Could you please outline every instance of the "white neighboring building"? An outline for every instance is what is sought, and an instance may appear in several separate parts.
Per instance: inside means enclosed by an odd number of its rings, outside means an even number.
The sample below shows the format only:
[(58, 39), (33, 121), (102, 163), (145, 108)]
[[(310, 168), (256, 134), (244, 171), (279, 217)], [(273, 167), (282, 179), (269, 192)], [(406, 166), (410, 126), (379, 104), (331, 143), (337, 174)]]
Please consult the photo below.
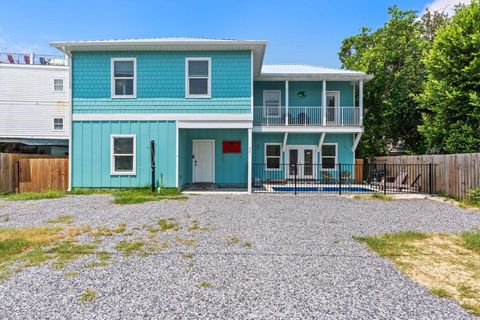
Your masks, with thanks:
[(49, 58), (43, 56), (0, 54), (0, 151), (34, 153), (59, 154), (68, 154), (68, 142), (70, 121), (69, 117), (70, 103), (69, 68), (63, 57)]

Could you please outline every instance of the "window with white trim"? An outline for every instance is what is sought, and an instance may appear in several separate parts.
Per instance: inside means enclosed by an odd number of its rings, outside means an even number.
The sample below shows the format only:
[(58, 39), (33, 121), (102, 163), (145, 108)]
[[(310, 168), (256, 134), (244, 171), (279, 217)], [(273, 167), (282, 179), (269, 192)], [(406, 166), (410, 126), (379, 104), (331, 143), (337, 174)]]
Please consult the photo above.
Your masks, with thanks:
[(136, 96), (136, 58), (112, 58), (111, 69), (112, 67), (112, 98), (131, 98)]
[(281, 167), (281, 144), (265, 144), (265, 157), (266, 169), (269, 170), (279, 170)]
[(281, 101), (281, 91), (279, 90), (264, 90), (263, 92), (264, 114), (265, 117), (280, 117)]
[(56, 131), (63, 131), (64, 129), (64, 119), (62, 118), (54, 118), (53, 121), (53, 129)]
[(197, 98), (207, 97), (211, 97), (211, 74), (211, 58), (186, 58), (186, 97)]
[(62, 92), (64, 91), (63, 84), (64, 84), (63, 79), (54, 79), (53, 83), (54, 87), (54, 91), (57, 92)]
[(337, 162), (337, 148), (335, 144), (323, 144), (322, 147), (321, 153), (321, 157), (322, 169), (335, 169), (335, 166)]
[(111, 140), (111, 175), (135, 175), (136, 167), (135, 163), (136, 159), (136, 139), (135, 135), (112, 135)]

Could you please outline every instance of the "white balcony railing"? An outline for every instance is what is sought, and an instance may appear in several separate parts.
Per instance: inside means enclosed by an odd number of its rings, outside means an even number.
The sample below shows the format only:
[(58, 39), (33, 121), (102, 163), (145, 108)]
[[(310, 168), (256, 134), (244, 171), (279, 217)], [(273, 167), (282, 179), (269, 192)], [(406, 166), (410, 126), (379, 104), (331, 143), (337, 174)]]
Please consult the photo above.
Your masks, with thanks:
[(288, 109), (284, 106), (276, 107), (271, 107), (259, 106), (254, 108), (254, 126), (360, 126), (359, 107), (347, 107), (343, 106), (339, 107), (328, 107), (324, 108), (320, 106), (309, 106), (297, 107), (289, 106)]

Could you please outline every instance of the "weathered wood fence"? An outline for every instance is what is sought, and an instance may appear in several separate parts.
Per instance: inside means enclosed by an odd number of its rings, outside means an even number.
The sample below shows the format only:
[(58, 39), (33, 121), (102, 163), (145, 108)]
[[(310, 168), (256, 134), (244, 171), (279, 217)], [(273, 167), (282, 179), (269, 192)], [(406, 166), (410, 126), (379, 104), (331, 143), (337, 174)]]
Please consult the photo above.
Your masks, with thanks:
[(480, 153), (470, 153), (468, 154), (434, 155), (404, 156), (396, 156), (378, 157), (374, 160), (376, 164), (422, 164), (426, 165), (431, 163), (436, 165), (434, 182), (436, 192), (442, 192), (457, 198), (464, 198), (470, 189), (480, 187)]
[(68, 189), (68, 158), (48, 155), (23, 154), (5, 153), (0, 153), (0, 192), (39, 192), (47, 190), (60, 190), (64, 191)]

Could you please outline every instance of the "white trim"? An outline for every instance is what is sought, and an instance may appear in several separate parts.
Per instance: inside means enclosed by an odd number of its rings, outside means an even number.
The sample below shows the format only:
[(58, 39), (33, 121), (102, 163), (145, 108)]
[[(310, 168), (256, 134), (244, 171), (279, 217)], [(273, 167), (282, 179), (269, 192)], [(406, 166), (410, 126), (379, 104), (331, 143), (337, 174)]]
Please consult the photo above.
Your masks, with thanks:
[[(281, 111), (282, 101), (281, 90), (263, 90), (263, 94), (262, 92), (263, 98), (263, 116), (266, 118), (280, 118), (281, 116)], [(267, 111), (266, 113), (265, 95), (267, 93), (274, 93), (278, 95), (278, 99), (279, 103), (278, 108), (278, 115), (269, 115)]]
[(252, 130), (250, 127), (247, 132), (248, 136), (247, 156), (247, 179), (248, 187), (247, 189), (249, 194), (252, 193), (252, 149), (253, 139)]
[(322, 83), (322, 104), (323, 112), (322, 119), (322, 123), (325, 127), (326, 123), (326, 87), (326, 80), (323, 80)]
[[(65, 78), (63, 77), (54, 77), (52, 80), (53, 89), (52, 92), (55, 93), (64, 93), (65, 91)], [(62, 82), (62, 90), (55, 90), (55, 80), (61, 80)]]
[(195, 142), (211, 142), (212, 144), (212, 154), (213, 152), (212, 159), (212, 183), (215, 183), (215, 140), (213, 139), (192, 139), (192, 149), (193, 153), (192, 162), (192, 183), (195, 183), (195, 164), (194, 162), (196, 150), (195, 146)]
[(179, 125), (177, 120), (176, 122), (176, 187), (179, 188), (179, 138), (180, 140), (179, 131)]
[[(334, 145), (335, 147), (335, 156), (334, 168), (323, 168), (323, 164), (322, 160), (323, 156), (322, 153), (322, 149), (319, 150), (319, 155), (320, 165), (322, 170), (326, 169), (327, 170), (335, 170), (336, 166), (335, 165), (338, 164), (338, 143), (325, 143), (321, 146), (323, 147), (324, 146)], [(328, 158), (332, 158), (331, 156), (327, 156)]]
[(319, 150), (322, 147), (326, 134), (324, 131), (323, 133), (321, 133), (318, 145)]
[(363, 86), (364, 84), (364, 80), (360, 80), (359, 83), (359, 122), (360, 126), (363, 126), (363, 106), (364, 90)]
[(355, 152), (358, 145), (360, 141), (361, 137), (363, 133), (361, 131), (360, 133), (354, 134), (354, 142), (352, 148), (352, 152)]
[[(136, 152), (137, 154), (136, 145), (136, 135), (134, 134), (111, 134), (110, 141), (110, 175), (115, 176), (135, 176), (136, 174)], [(117, 172), (115, 171), (114, 160), (115, 155), (114, 154), (114, 139), (117, 138), (133, 138), (133, 162), (132, 171), (128, 172)]]
[[(111, 98), (136, 98), (137, 90), (136, 91), (137, 83), (137, 67), (136, 58), (134, 57), (131, 57), (127, 58), (111, 58)], [(133, 80), (133, 94), (131, 95), (116, 95), (115, 92), (115, 81), (117, 78), (114, 77), (114, 62), (116, 62), (117, 61), (133, 61), (133, 67), (134, 71)], [(132, 77), (118, 77), (118, 79), (130, 79)]]
[(116, 121), (144, 121), (150, 120), (165, 121), (174, 121), (178, 120), (183, 121), (248, 121), (253, 122), (253, 114), (249, 113), (237, 114), (215, 113), (148, 113), (136, 113), (138, 114), (131, 113), (99, 114), (91, 113), (93, 114), (73, 114), (73, 121), (109, 121), (107, 120)]
[[(282, 144), (280, 143), (264, 143), (264, 160), (265, 166), (264, 170), (267, 171), (281, 171), (282, 169)], [(267, 146), (279, 146), (280, 155), (279, 156), (279, 168), (268, 168), (267, 165), (268, 162), (267, 161), (268, 158), (267, 153)], [(270, 158), (276, 158), (276, 156), (270, 156)]]
[(254, 52), (252, 49), (251, 54), (251, 112), (253, 115), (254, 111)]
[(289, 82), (287, 79), (285, 82), (285, 118), (285, 123), (287, 127), (289, 125), (288, 121), (289, 117), (288, 118), (289, 110)]
[[(61, 116), (54, 116), (52, 120), (52, 131), (57, 132), (64, 132), (65, 130), (65, 117)], [(62, 119), (62, 129), (55, 129), (55, 120), (58, 119)]]
[(254, 132), (268, 133), (271, 132), (278, 132), (285, 133), (283, 132), (296, 133), (319, 133), (323, 132), (330, 133), (354, 133), (363, 132), (363, 128), (359, 126), (352, 127), (332, 126), (308, 126), (310, 127), (296, 126), (254, 126), (253, 129)]
[[(288, 145), (285, 151), (285, 157), (286, 161), (285, 161), (288, 165), (290, 165), (290, 159), (289, 150), (292, 149), (296, 149), (298, 153), (298, 157), (300, 157), (300, 152), (302, 152), (302, 158), (304, 158), (304, 151), (307, 149), (312, 149), (312, 164), (315, 164), (316, 160), (315, 158), (318, 154), (318, 150), (316, 145), (300, 145), (296, 144), (298, 145)], [(315, 178), (317, 175), (316, 168), (312, 167), (312, 175), (309, 175), (305, 176), (305, 175), (302, 168), (302, 172), (297, 172), (297, 175), (301, 176), (302, 178), (309, 177)], [(288, 178), (287, 179), (292, 177), (289, 173), (289, 166), (288, 166), (287, 165), (285, 172), (285, 178)], [(301, 167), (304, 168), (304, 166)]]
[(68, 191), (72, 191), (72, 182), (73, 178), (72, 174), (73, 170), (72, 159), (73, 159), (72, 154), (73, 148), (72, 144), (73, 128), (73, 116), (72, 118), (73, 110), (73, 94), (72, 85), (73, 81), (72, 72), (72, 64), (71, 53), (65, 50), (66, 55), (69, 59), (68, 71), (69, 77), (68, 85), (69, 91), (69, 100), (68, 111), (69, 117), (68, 122), (69, 120), (68, 147), (69, 151), (68, 152), (68, 170), (69, 174), (68, 181)]
[[(211, 68), (212, 70), (211, 58), (209, 57), (186, 57), (185, 60), (185, 98), (211, 98), (211, 81), (212, 77)], [(189, 91), (189, 78), (196, 79), (194, 78), (203, 79), (206, 77), (190, 77), (189, 74), (189, 61), (208, 61), (208, 67), (207, 90), (207, 94), (190, 94)]]
[(327, 117), (327, 108), (331, 108), (331, 106), (329, 106), (325, 105), (325, 116), (326, 124), (331, 123), (337, 123), (338, 118), (340, 118), (343, 122), (343, 119), (342, 114), (339, 114), (340, 106), (340, 91), (326, 91), (325, 98), (326, 100), (328, 96), (333, 96), (335, 97), (334, 114), (334, 119), (333, 121), (329, 121)]
[(193, 128), (204, 129), (234, 129), (232, 128), (241, 129), (246, 129), (253, 128), (251, 121), (179, 121), (179, 128), (188, 128), (195, 129)]
[(288, 138), (288, 132), (285, 132), (284, 135), (282, 150), (284, 152), (286, 151), (286, 147)]

